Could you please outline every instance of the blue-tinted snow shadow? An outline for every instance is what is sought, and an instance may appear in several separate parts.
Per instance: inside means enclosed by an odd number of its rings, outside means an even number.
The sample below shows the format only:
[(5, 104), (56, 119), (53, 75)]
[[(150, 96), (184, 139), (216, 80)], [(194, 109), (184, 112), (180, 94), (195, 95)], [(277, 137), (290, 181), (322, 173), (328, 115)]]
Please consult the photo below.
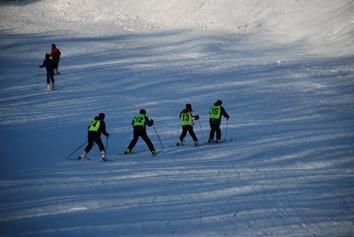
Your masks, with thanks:
[[(37, 179), (18, 180), (3, 182), (3, 188), (10, 191), (1, 199), (11, 204), (0, 208), (8, 214), (2, 217), (1, 227), (5, 236), (15, 233), (21, 225), (21, 233), (31, 236), (96, 236), (100, 234), (107, 236), (123, 235), (128, 236), (189, 236), (203, 236), (213, 233), (220, 235), (233, 235), (266, 234), (277, 235), (285, 230), (295, 231), (303, 236), (311, 236), (311, 229), (315, 229), (317, 234), (339, 236), (351, 234), (351, 227), (344, 224), (352, 222), (351, 210), (353, 206), (352, 198), (353, 188), (351, 184), (353, 180), (353, 173), (347, 172), (338, 175), (337, 171), (303, 170), (270, 170), (244, 169), (227, 166), (222, 159), (217, 167), (210, 166), (200, 169), (187, 163), (193, 159), (181, 159), (170, 164), (172, 160), (148, 161), (146, 159), (136, 162), (131, 160), (109, 164), (109, 169), (106, 164), (85, 165), (85, 172), (81, 171), (83, 164), (73, 163), (60, 173), (56, 170), (39, 171)], [(317, 230), (317, 223), (325, 223), (321, 230)], [(12, 202), (15, 196), (18, 202)], [(197, 157), (192, 157), (196, 163)], [(285, 236), (292, 236), (288, 232)], [(335, 218), (336, 224), (332, 225)]]
[[(106, 37), (77, 37), (34, 35), (2, 35), (7, 41), (1, 44), (1, 64), (5, 67), (1, 83), (1, 135), (2, 153), (6, 158), (2, 159), (2, 172), (1, 227), (5, 234), (10, 236), (21, 228), (21, 233), (30, 236), (95, 236), (138, 235), (165, 236), (205, 236), (211, 233), (218, 235), (283, 235), (284, 226), (303, 236), (310, 236), (313, 231), (320, 231), (308, 221), (325, 223), (324, 236), (349, 236), (353, 230), (344, 223), (352, 224), (353, 192), (351, 185), (353, 181), (353, 84), (352, 57), (329, 59), (308, 58), (277, 63), (277, 54), (288, 54), (302, 43), (285, 47), (263, 48), (247, 47), (240, 40), (224, 36), (184, 36), (189, 32), (169, 32), (150, 34), (131, 34)], [(195, 113), (199, 114), (205, 142), (208, 133), (207, 108), (218, 98), (223, 99), (225, 107), (231, 116), (227, 135), (235, 140), (218, 146), (204, 146), (197, 149), (187, 148), (180, 150), (172, 148), (179, 134), (178, 114), (186, 102), (192, 102)], [(125, 159), (116, 155), (128, 144), (131, 134), (130, 120), (141, 107), (146, 108), (150, 116), (154, 118), (166, 149), (156, 160), (148, 160), (144, 157)], [(110, 150), (111, 157), (122, 161), (103, 164), (98, 162), (96, 147), (91, 153), (93, 160), (85, 164), (62, 159), (85, 140), (87, 121), (101, 111), (106, 113), (108, 129), (111, 133)], [(37, 61), (41, 62), (42, 50), (55, 41), (63, 52), (61, 67), (62, 75), (56, 77), (58, 90), (53, 93), (43, 93), (43, 76), (37, 76)], [(196, 134), (202, 140), (199, 124), (195, 125)], [(151, 136), (156, 146), (160, 143), (152, 131)], [(22, 52), (28, 53), (28, 60), (23, 60)], [(139, 143), (137, 149), (146, 149), (144, 144)], [(12, 171), (20, 167), (21, 173)], [(225, 136), (225, 120), (222, 129)]]
[[(21, 157), (30, 152), (34, 154), (49, 154), (52, 150), (54, 161), (67, 154), (85, 139), (85, 129), (89, 120), (99, 112), (105, 112), (113, 146), (113, 154), (120, 152), (125, 148), (131, 136), (130, 118), (143, 106), (154, 119), (165, 146), (173, 145), (180, 133), (178, 115), (185, 103), (192, 102), (195, 112), (201, 116), (201, 120), (196, 125), (196, 132), (202, 143), (208, 138), (208, 107), (217, 99), (223, 99), (225, 106), (231, 117), (228, 129), (228, 137), (234, 137), (240, 147), (244, 147), (245, 160), (251, 157), (273, 165), (269, 158), (293, 151), (294, 162), (298, 162), (299, 154), (309, 154), (301, 157), (305, 160), (315, 153), (320, 157), (329, 150), (334, 154), (340, 154), (344, 161), (342, 165), (351, 164), (352, 145), (353, 110), (351, 104), (353, 87), (351, 66), (353, 58), (320, 59), (306, 58), (300, 61), (276, 62), (278, 55), (288, 55), (293, 49), (301, 47), (301, 42), (291, 45), (268, 48), (257, 47), (253, 42), (244, 43), (239, 39), (231, 36), (201, 35), (184, 31), (147, 34), (130, 34), (99, 37), (78, 37), (35, 35), (3, 35), (1, 64), (5, 67), (1, 93), (2, 112), (0, 119), (8, 134), (13, 126), (20, 126), (19, 130), (13, 130), (12, 137), (23, 137), (31, 140), (31, 134), (45, 134), (47, 144), (41, 144), (40, 137), (32, 139), (33, 145), (20, 139), (5, 150), (4, 155), (9, 154), (17, 147), (23, 147), (22, 152), (15, 155)], [(62, 75), (56, 77), (58, 90), (53, 93), (45, 93), (41, 90), (44, 86), (43, 71), (39, 76), (36, 61), (41, 61), (39, 57), (51, 42), (56, 42), (63, 52), (61, 65)], [(155, 143), (159, 147), (156, 135), (151, 131)], [(7, 142), (7, 135), (3, 134), (2, 141)], [(27, 55), (28, 60), (23, 60), (23, 54)], [(338, 152), (338, 147), (343, 147), (342, 152)], [(59, 141), (61, 145), (52, 146)], [(290, 159), (284, 158), (286, 164)], [(226, 130), (224, 121), (223, 132)]]
[(1, 0), (0, 2), (0, 6), (3, 5), (10, 5), (23, 6), (34, 3), (42, 0)]

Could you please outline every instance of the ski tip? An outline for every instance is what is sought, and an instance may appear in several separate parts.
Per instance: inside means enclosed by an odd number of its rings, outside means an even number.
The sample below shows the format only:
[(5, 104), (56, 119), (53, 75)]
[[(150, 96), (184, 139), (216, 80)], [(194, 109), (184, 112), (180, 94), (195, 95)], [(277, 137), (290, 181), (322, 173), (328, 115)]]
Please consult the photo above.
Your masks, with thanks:
[(152, 152), (152, 156), (155, 156), (159, 154), (161, 152), (158, 150), (154, 150), (156, 151)]
[(110, 159), (101, 159), (101, 162), (105, 163), (106, 162), (111, 162), (116, 160)]

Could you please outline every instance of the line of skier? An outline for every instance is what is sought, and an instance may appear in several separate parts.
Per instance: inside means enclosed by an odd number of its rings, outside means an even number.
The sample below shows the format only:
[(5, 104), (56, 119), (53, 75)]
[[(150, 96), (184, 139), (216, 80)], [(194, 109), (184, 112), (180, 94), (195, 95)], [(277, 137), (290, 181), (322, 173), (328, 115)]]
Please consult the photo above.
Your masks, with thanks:
[[(100, 151), (101, 157), (104, 161), (108, 161), (106, 150), (101, 139), (101, 134), (105, 135), (108, 139), (109, 134), (106, 130), (105, 117), (105, 113), (101, 113), (91, 121), (88, 127), (87, 146), (78, 158), (79, 159), (86, 159), (95, 142), (98, 146)], [(154, 156), (158, 153), (146, 132), (146, 126), (150, 127), (154, 125), (154, 120), (148, 118), (145, 109), (141, 109), (137, 115), (132, 119), (133, 133), (133, 137), (124, 153), (124, 154), (128, 154), (132, 153), (134, 147), (140, 137), (142, 138)], [(221, 138), (221, 122), (223, 116), (228, 120), (230, 117), (222, 105), (222, 101), (218, 100), (209, 108), (209, 117), (210, 131), (208, 143), (219, 143), (223, 142)], [(185, 108), (180, 112), (179, 117), (181, 121), (182, 131), (176, 144), (178, 146), (182, 145), (188, 132), (193, 140), (195, 146), (199, 145), (197, 137), (193, 129), (194, 121), (199, 119), (199, 115), (193, 115), (192, 104), (186, 104)], [(216, 141), (214, 139), (216, 133)]]

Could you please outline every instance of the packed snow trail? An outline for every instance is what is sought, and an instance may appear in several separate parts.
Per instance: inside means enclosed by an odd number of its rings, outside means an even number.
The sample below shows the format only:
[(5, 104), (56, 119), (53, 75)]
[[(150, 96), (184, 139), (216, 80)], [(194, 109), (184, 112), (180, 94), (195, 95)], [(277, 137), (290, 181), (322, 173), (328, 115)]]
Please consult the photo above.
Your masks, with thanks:
[[(134, 14), (141, 15), (134, 5), (127, 9), (127, 1), (102, 1), (102, 14), (95, 10), (96, 21), (86, 17), (95, 1), (29, 1), (1, 4), (0, 61), (0, 142), (1, 146), (0, 173), (0, 224), (1, 236), (9, 237), (18, 236), (86, 236), (251, 236), (332, 236), (354, 236), (354, 161), (354, 106), (354, 58), (352, 54), (352, 24), (348, 14), (352, 6), (352, 1), (337, 1), (334, 9), (332, 3), (319, 4), (318, 0), (303, 5), (306, 11), (295, 11), (294, 4), (306, 2), (296, 1), (271, 7), (271, 3), (258, 4), (256, 9), (264, 13), (278, 9), (283, 17), (289, 11), (289, 17), (276, 27), (283, 27), (295, 34), (303, 31), (302, 24), (293, 25), (290, 12), (310, 17), (308, 10), (330, 14), (320, 14), (325, 18), (336, 15), (327, 30), (326, 23), (311, 22), (319, 27), (303, 41), (287, 41), (280, 30), (271, 33), (280, 36), (274, 41), (260, 29), (247, 32), (231, 31), (225, 32), (172, 29), (152, 31), (142, 31), (154, 25), (145, 19), (130, 18)], [(228, 126), (228, 136), (233, 141), (221, 144), (192, 147), (192, 141), (187, 138), (185, 147), (174, 147), (180, 132), (179, 112), (187, 103), (192, 103), (194, 112), (200, 116), (200, 123), (194, 129), (201, 142), (206, 142), (209, 130), (208, 109), (218, 99), (222, 99), (225, 108), (231, 117)], [(105, 112), (107, 127), (110, 137), (108, 155), (115, 162), (101, 162), (97, 146), (88, 154), (91, 160), (75, 162), (64, 157), (85, 141), (89, 121), (100, 112)], [(143, 107), (154, 121), (165, 148), (158, 156), (151, 156), (143, 142), (139, 141), (134, 150), (140, 154), (129, 156), (122, 156), (132, 136), (131, 119)], [(38, 76), (38, 66), (52, 43), (56, 43), (63, 55), (60, 69), (64, 73), (56, 79), (56, 91), (45, 92), (45, 76)], [(210, 1), (181, 2), (182, 6), (195, 10), (190, 19), (203, 15), (220, 3), (222, 13), (232, 8), (231, 1)], [(125, 22), (106, 22), (105, 11), (118, 2), (124, 4), (126, 12), (130, 12)], [(135, 6), (151, 11), (151, 2), (163, 9), (174, 9), (176, 1), (165, 2), (154, 0)], [(263, 29), (271, 22), (277, 22), (279, 15), (261, 14), (259, 20)], [(156, 147), (160, 147), (158, 138), (151, 127), (148, 133)], [(163, 16), (165, 23), (175, 22), (177, 13)], [(322, 43), (321, 34), (333, 36)], [(57, 12), (61, 8), (60, 14), (50, 18), (44, 17)], [(310, 51), (311, 42), (319, 46)], [(226, 134), (224, 120), (221, 131)], [(195, 3), (206, 3), (197, 7)], [(246, 1), (255, 4), (259, 1)]]
[[(33, 77), (33, 84), (23, 80), (35, 64), (24, 65), (25, 70), (16, 74), (9, 73), (16, 66), (8, 67), (2, 80), (1, 99), (2, 154), (0, 227), (4, 236), (118, 236), (223, 236), (351, 236), (353, 232), (353, 123), (353, 75), (353, 58), (324, 59), (306, 58), (278, 63), (277, 50), (272, 50), (265, 54), (254, 53), (250, 42), (235, 42), (229, 38), (204, 35), (202, 40), (193, 33), (172, 32), (168, 34), (150, 34), (95, 38), (78, 38), (74, 43), (85, 49), (86, 56), (65, 58), (61, 69), (66, 72), (57, 81), (58, 89), (52, 93), (43, 93), (44, 83)], [(180, 133), (178, 114), (186, 102), (192, 102), (194, 110), (200, 115), (204, 134), (208, 133), (208, 107), (221, 95), (230, 117), (228, 134), (235, 140), (224, 144), (178, 149), (174, 145)], [(134, 157), (124, 157), (120, 155), (129, 143), (132, 132), (130, 121), (140, 107), (145, 107), (155, 122), (166, 148), (156, 157), (143, 153)], [(100, 162), (98, 151), (94, 148), (90, 154), (91, 161), (74, 162), (63, 159), (67, 154), (86, 139), (86, 129), (91, 118), (101, 111), (105, 111), (108, 130), (111, 134), (108, 154), (115, 162)], [(13, 35), (11, 40), (21, 42), (5, 52), (41, 47), (40, 40)], [(67, 39), (60, 47), (70, 50), (72, 39)], [(160, 144), (151, 127), (149, 133), (155, 145)], [(135, 151), (145, 151), (146, 144), (140, 141)], [(126, 54), (117, 53), (122, 49), (115, 49), (117, 40)], [(3, 64), (11, 65), (11, 58), (2, 59)], [(197, 137), (201, 137), (201, 130), (196, 126)], [(185, 60), (192, 51), (193, 60)]]

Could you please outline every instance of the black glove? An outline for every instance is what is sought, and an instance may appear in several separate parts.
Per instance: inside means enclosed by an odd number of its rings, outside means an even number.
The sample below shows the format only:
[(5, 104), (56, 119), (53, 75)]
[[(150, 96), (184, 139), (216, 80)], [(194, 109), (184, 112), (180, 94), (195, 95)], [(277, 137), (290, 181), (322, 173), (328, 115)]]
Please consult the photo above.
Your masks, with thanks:
[(198, 120), (199, 119), (199, 115), (196, 115), (195, 118), (195, 120)]
[(108, 133), (107, 132), (106, 137), (109, 137), (111, 135)]
[(154, 125), (154, 120), (152, 118), (150, 121), (151, 126)]
[(229, 120), (230, 116), (227, 116), (226, 119)]

